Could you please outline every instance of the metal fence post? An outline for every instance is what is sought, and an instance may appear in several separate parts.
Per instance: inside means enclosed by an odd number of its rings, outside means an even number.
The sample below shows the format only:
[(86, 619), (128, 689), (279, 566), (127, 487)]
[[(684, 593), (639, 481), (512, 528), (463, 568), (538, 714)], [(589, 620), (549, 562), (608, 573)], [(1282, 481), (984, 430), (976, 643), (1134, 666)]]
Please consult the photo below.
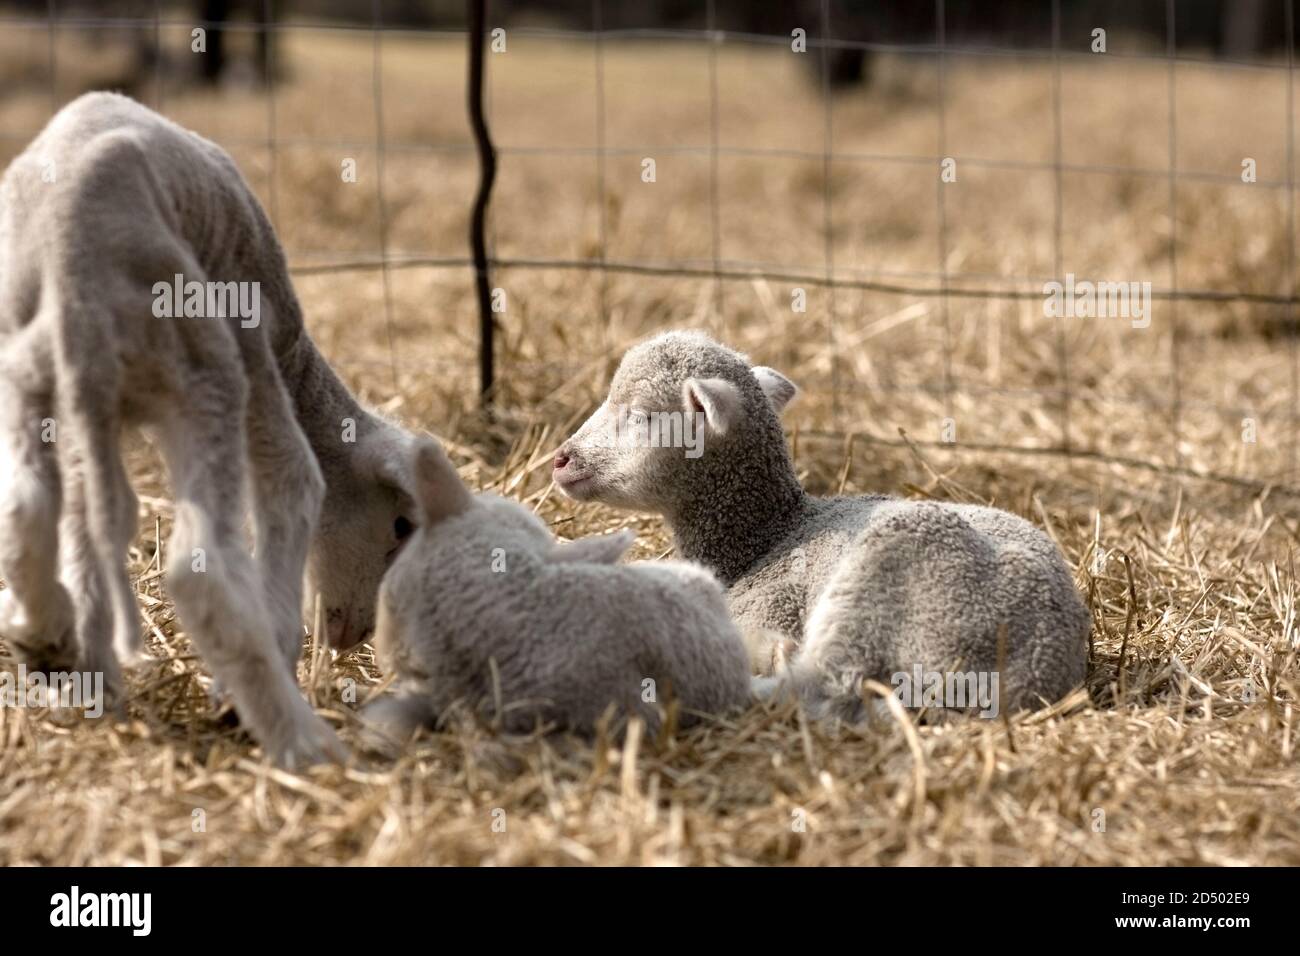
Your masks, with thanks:
[(485, 233), (485, 218), (496, 170), (496, 156), (483, 111), (483, 89), (486, 0), (468, 0), (469, 42), (468, 111), (480, 161), (480, 180), (470, 224), (470, 241), (475, 273), (480, 323), (480, 398), (485, 407), (490, 405), (494, 376), (494, 332)]

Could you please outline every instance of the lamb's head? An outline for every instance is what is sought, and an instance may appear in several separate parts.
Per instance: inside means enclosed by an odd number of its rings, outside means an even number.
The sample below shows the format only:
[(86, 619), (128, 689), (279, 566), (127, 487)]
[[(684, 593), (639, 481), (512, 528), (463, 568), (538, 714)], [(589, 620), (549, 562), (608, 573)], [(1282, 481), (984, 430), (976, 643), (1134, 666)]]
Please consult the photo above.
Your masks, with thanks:
[(596, 501), (628, 509), (669, 512), (688, 488), (704, 488), (741, 458), (753, 459), (752, 449), (761, 448), (765, 457), (786, 455), (779, 414), (798, 392), (792, 381), (771, 368), (751, 366), (747, 358), (698, 332), (664, 333), (632, 348), (623, 358), (604, 403), (558, 451), (552, 476), (563, 492), (575, 500)]
[(327, 491), (309, 555), (305, 613), (311, 621), (315, 596), (319, 594), (327, 644), (340, 651), (366, 640), (375, 629), (377, 596), (383, 575), (417, 528), (418, 512), (412, 493), (414, 450), (419, 439), (404, 430), (377, 419), (366, 423), (366, 431), (354, 442), (340, 442), (337, 453), (320, 455)]
[(535, 568), (558, 563), (615, 564), (632, 544), (635, 536), (629, 531), (559, 543), (544, 522), (522, 503), (488, 492), (470, 493), (439, 443), (429, 438), (416, 439), (413, 450), (413, 493), (419, 517), (418, 527), (384, 579), (387, 586), (416, 574), (420, 575), (421, 587), (428, 587), (432, 575), (443, 569), (484, 566), (495, 572), (525, 566)]

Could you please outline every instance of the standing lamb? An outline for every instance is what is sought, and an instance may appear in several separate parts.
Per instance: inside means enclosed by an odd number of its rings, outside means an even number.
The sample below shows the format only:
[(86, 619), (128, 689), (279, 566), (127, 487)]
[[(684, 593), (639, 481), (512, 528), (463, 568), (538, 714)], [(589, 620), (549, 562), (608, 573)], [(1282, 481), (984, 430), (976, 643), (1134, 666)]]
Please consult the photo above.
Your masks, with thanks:
[[(698, 333), (669, 332), (632, 348), (622, 360), (604, 405), (559, 449), (553, 479), (570, 498), (664, 514), (682, 556), (710, 567), (728, 589), (729, 606), (747, 638), (774, 633), (779, 639), (753, 656), (769, 659), (784, 646), (797, 646), (783, 679), (790, 680), (814, 713), (853, 718), (862, 713), (860, 687), (866, 677), (888, 682), (899, 673), (997, 672), (1006, 707), (1026, 708), (1057, 700), (1084, 678), (1090, 620), (1061, 555), (1048, 536), (1014, 514), (988, 507), (894, 499), (882, 496), (815, 498), (798, 484), (778, 415), (798, 392), (791, 381)], [(998, 672), (1000, 642), (1005, 664)]]
[(416, 490), (423, 516), (420, 527), (383, 580), (375, 645), (385, 669), (397, 677), (398, 693), (370, 705), (364, 714), (382, 741), (402, 741), (421, 725), (432, 724), (458, 700), (478, 714), (500, 715), (505, 730), (525, 733), (542, 723), (589, 734), (612, 704), (623, 716), (638, 715), (651, 727), (659, 726), (658, 703), (676, 697), (684, 726), (701, 713), (716, 714), (748, 705), (751, 673), (743, 642), (728, 614), (723, 591), (711, 573), (686, 562), (616, 563), (633, 539), (628, 532), (558, 544), (542, 521), (521, 504), (489, 494), (471, 495), (436, 442), (421, 440), (416, 456)]
[[(156, 440), (166, 461), (176, 497), (175, 525), (167, 551), (166, 586), (197, 648), (268, 755), (283, 765), (302, 765), (344, 753), (332, 730), (314, 714), (296, 687), (295, 664), (301, 654), (304, 564), (323, 603), (330, 642), (338, 648), (358, 642), (372, 629), (379, 579), (412, 527), (408, 482), (411, 436), (360, 407), (310, 342), (273, 227), (225, 151), (125, 97), (101, 93), (83, 96), (62, 110), (0, 179), (0, 510), (0, 634), (21, 659), (38, 668), (101, 671), (113, 697), (121, 690), (120, 663), (135, 659), (142, 646), (139, 616), (123, 561), (136, 529), (137, 505), (118, 448), (123, 425), (141, 424)], [(243, 536), (246, 482), (252, 485), (256, 558), (249, 558)], [(177, 285), (186, 290), (184, 309), (169, 301)]]

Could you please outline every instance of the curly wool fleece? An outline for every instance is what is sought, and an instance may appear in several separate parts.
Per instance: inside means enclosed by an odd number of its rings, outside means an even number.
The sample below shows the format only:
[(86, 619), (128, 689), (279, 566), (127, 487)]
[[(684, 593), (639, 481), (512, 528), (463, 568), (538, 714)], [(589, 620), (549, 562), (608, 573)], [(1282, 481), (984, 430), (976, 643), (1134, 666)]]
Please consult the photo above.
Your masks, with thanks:
[[(679, 554), (711, 568), (727, 588), (730, 610), (750, 641), (774, 634), (774, 648), (796, 648), (777, 686), (793, 685), (814, 713), (860, 717), (862, 680), (870, 678), (889, 683), (900, 673), (958, 671), (997, 675), (1006, 708), (1032, 708), (1059, 699), (1084, 679), (1090, 618), (1059, 550), (1043, 532), (1012, 513), (981, 506), (868, 496), (817, 498), (799, 486), (778, 415), (797, 393), (795, 385), (774, 369), (751, 366), (746, 357), (696, 332), (668, 332), (632, 348), (624, 357), (602, 407), (563, 445), (555, 463), (554, 479), (569, 497), (662, 514), (674, 533)], [(661, 437), (672, 415), (689, 415), (704, 429), (703, 451), (690, 457)], [(774, 655), (760, 646), (750, 651), (757, 663)]]
[(611, 707), (621, 716), (639, 715), (653, 730), (671, 696), (680, 704), (679, 723), (685, 727), (702, 713), (717, 714), (745, 707), (750, 701), (749, 667), (742, 639), (728, 613), (722, 587), (705, 568), (683, 561), (617, 563), (634, 539), (630, 532), (559, 543), (527, 506), (490, 494), (471, 495), (437, 443), (423, 439), (417, 444), (416, 488), (422, 523), (382, 582), (376, 646), (386, 670), (398, 676), (398, 694), (366, 711), (368, 720), (390, 740), (402, 741), (418, 726), (433, 723), (456, 702), (501, 719), (505, 729), (525, 733), (539, 723), (580, 732), (592, 732)]

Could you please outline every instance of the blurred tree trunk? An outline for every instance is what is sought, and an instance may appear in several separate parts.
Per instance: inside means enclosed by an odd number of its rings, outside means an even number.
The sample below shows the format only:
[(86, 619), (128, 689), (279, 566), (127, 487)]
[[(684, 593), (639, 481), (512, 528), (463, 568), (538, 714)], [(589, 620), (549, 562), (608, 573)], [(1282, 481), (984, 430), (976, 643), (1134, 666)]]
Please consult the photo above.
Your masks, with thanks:
[(1222, 51), (1226, 56), (1234, 58), (1247, 58), (1261, 51), (1265, 16), (1265, 0), (1234, 0), (1224, 4), (1222, 29), (1223, 47)]

